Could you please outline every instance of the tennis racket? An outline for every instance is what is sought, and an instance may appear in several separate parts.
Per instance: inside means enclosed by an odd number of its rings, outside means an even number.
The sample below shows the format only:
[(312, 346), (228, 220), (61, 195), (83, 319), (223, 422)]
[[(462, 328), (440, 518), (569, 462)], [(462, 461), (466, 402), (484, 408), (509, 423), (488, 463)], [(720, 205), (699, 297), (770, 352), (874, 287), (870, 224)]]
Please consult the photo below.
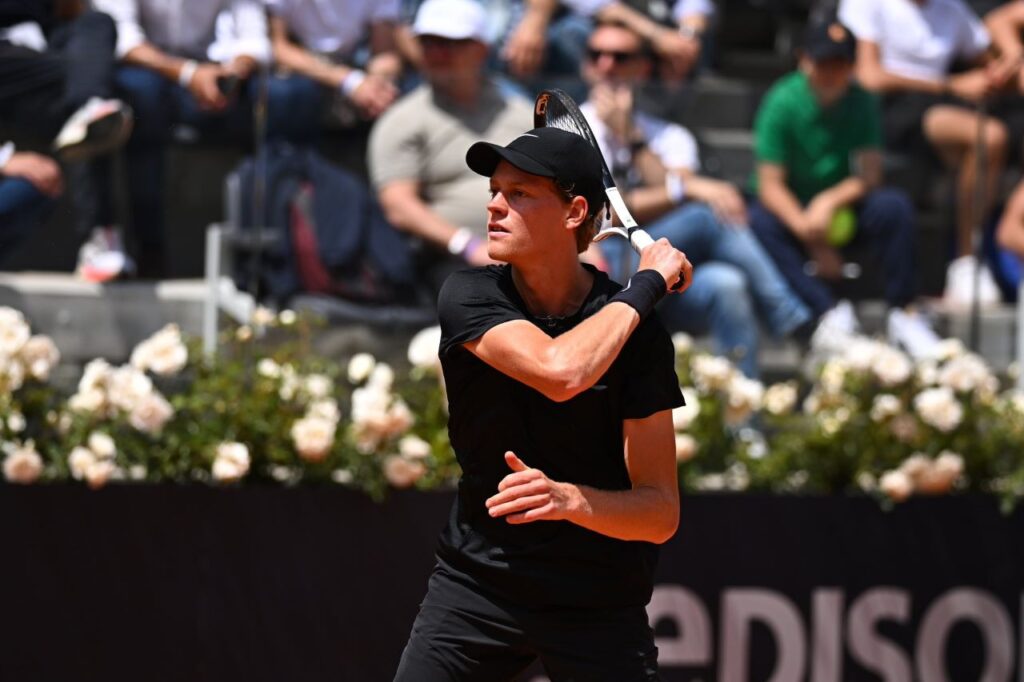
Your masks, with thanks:
[[(593, 241), (600, 241), (614, 235), (624, 236), (638, 253), (654, 242), (647, 232), (640, 228), (628, 209), (619, 192), (596, 139), (588, 123), (575, 101), (566, 93), (558, 88), (541, 91), (535, 100), (534, 117), (534, 127), (552, 127), (574, 133), (582, 137), (598, 151), (602, 165), (602, 179), (607, 199), (623, 226), (613, 226), (609, 220), (604, 220)], [(672, 288), (677, 289), (685, 283), (682, 275)]]

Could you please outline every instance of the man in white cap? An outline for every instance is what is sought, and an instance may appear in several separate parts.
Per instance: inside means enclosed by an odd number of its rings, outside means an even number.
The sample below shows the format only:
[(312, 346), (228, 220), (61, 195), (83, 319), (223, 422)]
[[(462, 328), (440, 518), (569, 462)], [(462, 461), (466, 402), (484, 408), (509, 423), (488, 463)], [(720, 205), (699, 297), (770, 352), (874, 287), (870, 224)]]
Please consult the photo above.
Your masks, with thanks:
[(419, 267), (435, 291), (450, 272), (466, 265), (488, 265), (486, 218), (480, 202), (488, 190), (487, 179), (472, 172), (464, 163), (466, 150), (477, 140), (506, 143), (531, 125), (533, 108), (527, 101), (504, 94), (484, 73), (489, 50), (485, 40), (487, 19), (483, 7), (472, 0), (427, 0), (419, 9), (412, 28), (423, 53), (423, 74), (427, 82), (401, 99), (379, 119), (370, 136), (368, 159), (371, 178), (389, 222), (423, 242)]

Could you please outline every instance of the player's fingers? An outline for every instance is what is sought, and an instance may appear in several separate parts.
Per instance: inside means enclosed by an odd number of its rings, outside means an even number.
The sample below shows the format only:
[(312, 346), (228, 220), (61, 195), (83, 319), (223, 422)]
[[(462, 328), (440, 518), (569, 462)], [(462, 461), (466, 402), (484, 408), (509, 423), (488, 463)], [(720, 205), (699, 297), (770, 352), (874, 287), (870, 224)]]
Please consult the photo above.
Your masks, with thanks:
[(523, 512), (527, 510), (543, 506), (550, 502), (550, 495), (546, 494), (521, 497), (510, 501), (490, 508), (489, 511), (490, 516), (495, 518), (507, 515), (511, 513)]
[(522, 495), (540, 492), (546, 489), (547, 485), (546, 480), (542, 477), (533, 476), (528, 472), (524, 472), (519, 474), (513, 474), (507, 477), (500, 482), (498, 488), (499, 492), (490, 499), (494, 499), (500, 496), (505, 496), (499, 502), (505, 499)]
[(528, 470), (530, 468), (511, 451), (507, 451), (505, 454), (505, 460), (509, 467), (514, 471), (519, 472)]
[(550, 502), (548, 504), (523, 512), (509, 515), (505, 517), (507, 522), (511, 524), (521, 524), (544, 520), (552, 516), (555, 509), (554, 504)]

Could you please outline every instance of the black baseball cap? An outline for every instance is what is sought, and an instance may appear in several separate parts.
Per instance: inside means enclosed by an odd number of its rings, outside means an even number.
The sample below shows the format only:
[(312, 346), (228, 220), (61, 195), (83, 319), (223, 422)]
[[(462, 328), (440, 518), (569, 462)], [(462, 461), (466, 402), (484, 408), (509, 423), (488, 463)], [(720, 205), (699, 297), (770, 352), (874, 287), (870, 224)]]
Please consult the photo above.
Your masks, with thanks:
[(837, 21), (816, 21), (809, 24), (805, 30), (803, 48), (806, 55), (813, 61), (820, 61), (840, 59), (853, 62), (856, 54), (856, 39), (847, 27)]
[(492, 176), (499, 162), (504, 160), (521, 170), (534, 175), (555, 179), (571, 187), (572, 194), (587, 198), (589, 215), (593, 215), (600, 211), (606, 201), (602, 179), (602, 159), (599, 151), (580, 135), (553, 127), (542, 127), (527, 131), (503, 147), (494, 143), (478, 142), (470, 147), (466, 155), (466, 162), (470, 169), (479, 174), (488, 177)]

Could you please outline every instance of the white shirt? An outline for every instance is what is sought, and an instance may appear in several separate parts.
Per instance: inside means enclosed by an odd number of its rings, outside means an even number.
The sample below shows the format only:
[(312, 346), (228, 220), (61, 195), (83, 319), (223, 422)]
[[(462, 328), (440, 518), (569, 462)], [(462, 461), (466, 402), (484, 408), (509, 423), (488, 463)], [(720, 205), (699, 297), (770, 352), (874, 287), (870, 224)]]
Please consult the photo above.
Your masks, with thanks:
[(839, 7), (839, 19), (860, 40), (876, 43), (879, 47), (883, 69), (893, 74), (908, 78), (933, 81), (944, 79), (955, 59), (971, 60), (986, 50), (990, 43), (990, 38), (983, 24), (963, 0), (926, 0), (922, 6), (910, 0), (841, 0)]
[(399, 0), (265, 0), (268, 10), (285, 21), (289, 28), (306, 48), (324, 54), (336, 54), (346, 57), (351, 55), (362, 41), (369, 36), (370, 25), (376, 22), (387, 21), (397, 22), (400, 17)]
[[(715, 13), (715, 7), (710, 0), (676, 0), (672, 4), (672, 16), (678, 22), (687, 17), (698, 15), (710, 17)], [(561, 0), (564, 5), (577, 14), (584, 16), (592, 16), (616, 0)]]
[(225, 62), (242, 55), (251, 57), (261, 62), (269, 62), (270, 48), (265, 13), (261, 0), (93, 0), (94, 9), (107, 13), (115, 20), (118, 32), (116, 55), (120, 58), (143, 43), (148, 42), (165, 52), (176, 56)]
[[(634, 115), (634, 123), (647, 146), (659, 159), (667, 169), (682, 169), (697, 172), (700, 166), (698, 147), (696, 140), (692, 134), (682, 126), (653, 117), (637, 111)], [(630, 165), (632, 161), (632, 151), (629, 147), (618, 142), (598, 116), (592, 104), (588, 101), (582, 104), (580, 108), (593, 132), (607, 165), (612, 168)]]

